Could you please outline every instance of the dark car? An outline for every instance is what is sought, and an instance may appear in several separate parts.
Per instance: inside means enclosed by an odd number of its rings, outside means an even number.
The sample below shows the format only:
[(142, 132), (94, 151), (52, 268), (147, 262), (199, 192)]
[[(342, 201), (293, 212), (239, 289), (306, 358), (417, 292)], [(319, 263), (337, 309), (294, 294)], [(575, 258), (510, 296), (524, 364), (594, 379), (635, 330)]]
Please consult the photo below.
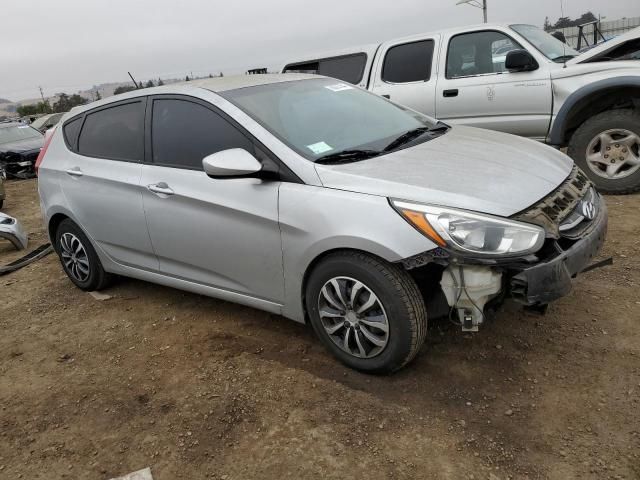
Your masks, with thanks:
[(28, 125), (20, 123), (0, 123), (0, 168), (4, 169), (8, 178), (31, 178), (35, 176), (35, 163), (39, 153), (44, 143), (44, 136), (42, 133)]

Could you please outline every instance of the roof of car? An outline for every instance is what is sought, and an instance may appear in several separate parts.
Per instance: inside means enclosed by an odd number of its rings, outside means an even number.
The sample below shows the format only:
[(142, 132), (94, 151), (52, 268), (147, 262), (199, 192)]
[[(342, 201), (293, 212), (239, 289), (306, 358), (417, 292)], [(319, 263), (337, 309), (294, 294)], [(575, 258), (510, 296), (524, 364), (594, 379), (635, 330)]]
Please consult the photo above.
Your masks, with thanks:
[(290, 73), (285, 74), (269, 74), (241, 75), (209, 78), (190, 81), (177, 84), (173, 84), (173, 86), (183, 86), (200, 87), (215, 92), (221, 92), (236, 89), (268, 84), (317, 78), (318, 75)]

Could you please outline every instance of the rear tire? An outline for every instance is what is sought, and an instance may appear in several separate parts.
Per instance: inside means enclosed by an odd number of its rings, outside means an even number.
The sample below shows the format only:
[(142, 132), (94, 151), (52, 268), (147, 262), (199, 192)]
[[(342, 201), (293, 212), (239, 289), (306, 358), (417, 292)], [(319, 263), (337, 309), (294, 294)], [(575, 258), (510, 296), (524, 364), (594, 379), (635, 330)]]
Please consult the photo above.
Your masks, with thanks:
[[(640, 191), (640, 114), (631, 109), (621, 109), (605, 111), (586, 120), (574, 133), (570, 140), (568, 147), (568, 154), (589, 178), (600, 192), (611, 194), (626, 194)], [(616, 172), (613, 177), (607, 175), (608, 168)]]
[(309, 277), (305, 291), (305, 303), (312, 327), (320, 339), (333, 355), (349, 367), (368, 373), (390, 373), (402, 368), (414, 358), (424, 342), (427, 329), (427, 319), (424, 301), (414, 280), (400, 267), (364, 253), (347, 251), (330, 254), (316, 266)]
[(111, 279), (111, 275), (104, 271), (98, 256), (89, 240), (83, 231), (71, 219), (65, 219), (59, 225), (55, 234), (55, 249), (60, 259), (63, 269), (73, 283), (79, 288), (86, 291), (100, 290), (106, 287)]

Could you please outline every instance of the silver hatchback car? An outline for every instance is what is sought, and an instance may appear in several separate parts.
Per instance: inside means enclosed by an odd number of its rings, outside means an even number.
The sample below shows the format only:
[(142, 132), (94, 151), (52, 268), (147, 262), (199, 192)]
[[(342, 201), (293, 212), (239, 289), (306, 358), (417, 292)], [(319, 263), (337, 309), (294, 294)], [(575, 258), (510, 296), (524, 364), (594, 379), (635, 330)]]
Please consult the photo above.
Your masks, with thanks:
[(418, 353), (427, 333), (427, 317), (448, 316), (467, 331), (477, 331), (488, 311), (509, 297), (527, 306), (542, 307), (569, 292), (572, 278), (589, 265), (604, 241), (608, 217), (604, 201), (566, 155), (536, 142), (500, 133), (442, 123), (356, 87), (319, 76), (290, 74), (227, 77), (134, 91), (72, 110), (48, 139), (38, 167), (41, 204), (50, 238), (71, 281), (83, 290), (103, 289), (112, 274), (124, 275), (252, 306), (312, 325), (320, 339), (338, 359), (354, 368), (370, 372), (391, 372), (407, 364)]

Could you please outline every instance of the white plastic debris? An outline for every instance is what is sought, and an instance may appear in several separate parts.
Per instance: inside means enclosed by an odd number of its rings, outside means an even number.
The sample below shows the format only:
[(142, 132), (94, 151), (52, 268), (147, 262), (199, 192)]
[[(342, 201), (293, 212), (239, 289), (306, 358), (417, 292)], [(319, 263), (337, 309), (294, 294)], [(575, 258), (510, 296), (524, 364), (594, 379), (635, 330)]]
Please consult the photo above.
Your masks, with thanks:
[(112, 480), (153, 480), (150, 468), (148, 466), (147, 468), (134, 472), (128, 474), (123, 476), (111, 479)]

